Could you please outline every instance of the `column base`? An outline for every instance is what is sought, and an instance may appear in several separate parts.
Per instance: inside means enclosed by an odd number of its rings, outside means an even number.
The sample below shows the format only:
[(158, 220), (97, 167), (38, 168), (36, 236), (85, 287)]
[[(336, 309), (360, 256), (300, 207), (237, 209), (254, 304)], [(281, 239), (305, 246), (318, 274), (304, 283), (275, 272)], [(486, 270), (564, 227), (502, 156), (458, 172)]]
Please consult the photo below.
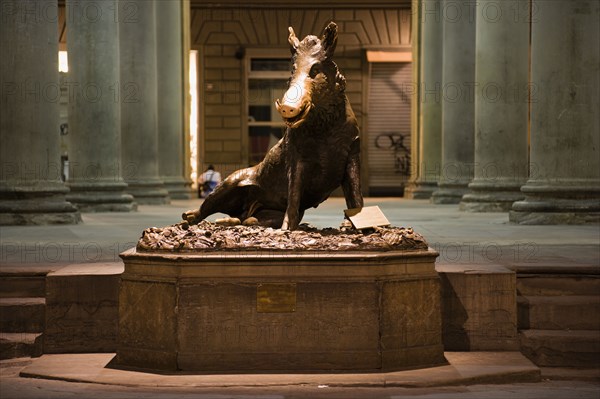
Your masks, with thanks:
[(82, 221), (81, 216), (76, 207), (65, 199), (65, 195), (70, 190), (61, 182), (51, 182), (38, 181), (17, 185), (12, 185), (7, 182), (0, 182), (0, 225), (41, 225), (64, 224), (76, 224)]
[(411, 182), (405, 189), (404, 193), (404, 197), (408, 199), (430, 199), (432, 195), (438, 188), (438, 184), (431, 182), (420, 182)]
[(463, 196), (459, 206), (460, 211), (477, 212), (506, 212), (510, 211), (512, 206), (515, 201), (523, 200), (526, 196), (520, 191), (520, 187), (525, 183), (494, 183), (478, 182), (474, 181), (467, 186), (471, 191)]
[(575, 212), (528, 212), (511, 210), (509, 213), (509, 221), (513, 223), (524, 225), (558, 225), (563, 224), (567, 225), (574, 224), (600, 224), (600, 212), (591, 212), (587, 213)]
[(170, 199), (182, 199), (186, 200), (196, 198), (196, 193), (191, 187), (191, 181), (187, 179), (187, 181), (180, 177), (166, 177), (164, 176), (160, 178), (164, 181), (164, 188), (168, 191)]
[(80, 213), (76, 211), (69, 212), (65, 211), (55, 212), (49, 212), (46, 210), (48, 203), (38, 202), (35, 206), (40, 209), (40, 212), (32, 212), (28, 213), (23, 211), (19, 212), (7, 213), (0, 211), (0, 226), (6, 226), (33, 225), (69, 225), (81, 223), (82, 221)]
[(119, 183), (109, 182), (110, 183), (98, 182), (91, 183), (85, 182), (75, 182), (68, 183), (71, 191), (67, 196), (67, 200), (76, 205), (80, 212), (128, 212), (137, 210), (137, 206), (132, 195), (125, 193), (124, 189), (127, 189), (127, 184), (123, 182)]
[(133, 181), (127, 181), (128, 186), (126, 192), (133, 196), (135, 202), (141, 205), (161, 205), (170, 203), (170, 199), (168, 191), (165, 188), (162, 180), (155, 179), (157, 180)]
[(437, 204), (459, 204), (463, 196), (469, 192), (467, 187), (468, 183), (460, 184), (446, 184), (440, 183), (437, 190), (432, 193), (431, 199), (432, 203)]
[(515, 202), (509, 214), (509, 220), (514, 223), (528, 225), (575, 224), (600, 224), (600, 182), (594, 181), (576, 185), (568, 182), (560, 185), (528, 184), (521, 189), (526, 196), (524, 200)]

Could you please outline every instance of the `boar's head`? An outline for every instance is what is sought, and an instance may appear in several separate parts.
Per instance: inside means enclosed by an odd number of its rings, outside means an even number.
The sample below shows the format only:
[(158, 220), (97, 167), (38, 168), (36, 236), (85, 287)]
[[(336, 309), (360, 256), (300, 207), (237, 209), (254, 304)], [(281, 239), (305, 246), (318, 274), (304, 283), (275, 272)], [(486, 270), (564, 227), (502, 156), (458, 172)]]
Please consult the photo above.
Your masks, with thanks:
[[(331, 119), (344, 101), (345, 80), (332, 59), (337, 42), (337, 25), (330, 21), (320, 38), (308, 34), (301, 42), (296, 36), (292, 27), (289, 27), (289, 42), (292, 55), (292, 69), (287, 91), (281, 100), (277, 100), (275, 104), (278, 111), (289, 128), (296, 128), (310, 120), (316, 121), (320, 124), (327, 123), (327, 119)], [(345, 109), (342, 104), (341, 109)]]

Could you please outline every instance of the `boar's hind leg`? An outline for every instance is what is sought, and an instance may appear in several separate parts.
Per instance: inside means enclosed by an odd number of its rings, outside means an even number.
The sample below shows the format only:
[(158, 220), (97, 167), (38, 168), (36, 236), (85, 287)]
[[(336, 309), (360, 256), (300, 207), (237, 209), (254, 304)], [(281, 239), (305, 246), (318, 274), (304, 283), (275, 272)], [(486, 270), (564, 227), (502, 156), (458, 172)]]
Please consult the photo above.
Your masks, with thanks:
[(278, 210), (262, 209), (258, 211), (252, 216), (257, 219), (258, 223), (257, 224), (261, 226), (275, 228), (280, 228), (283, 222), (285, 212)]
[(245, 186), (241, 187), (227, 184), (227, 182), (224, 182), (220, 185), (208, 196), (207, 196), (200, 208), (199, 217), (199, 221), (215, 213), (224, 213), (232, 217), (241, 218), (243, 213), (249, 187)]
[(244, 203), (244, 199), (247, 195), (247, 191), (248, 187), (226, 186), (221, 185), (216, 188), (204, 201), (199, 209), (188, 211), (183, 213), (182, 217), (190, 223), (194, 224), (198, 223), (214, 213), (224, 213), (230, 216), (240, 218), (243, 211)]
[(199, 210), (191, 212), (189, 211), (183, 214), (183, 218), (188, 220), (191, 223), (197, 223), (209, 216), (215, 213), (225, 213), (232, 217), (241, 218), (248, 199), (248, 192), (253, 182), (252, 178), (253, 174), (251, 168), (247, 168), (236, 172), (230, 175), (220, 184), (215, 189), (212, 193), (207, 196)]
[(357, 138), (352, 145), (349, 157), (346, 167), (344, 177), (342, 181), (342, 188), (345, 196), (346, 204), (349, 209), (363, 207), (363, 199), (361, 191), (360, 178), (360, 160), (359, 156), (360, 150), (360, 143)]
[(198, 223), (214, 213), (224, 213), (229, 215), (229, 216), (242, 219), (248, 203), (252, 203), (249, 193), (254, 184), (254, 168), (247, 168), (237, 171), (230, 175), (221, 183), (217, 186), (213, 192), (206, 197), (199, 210), (184, 212), (182, 217), (190, 223)]

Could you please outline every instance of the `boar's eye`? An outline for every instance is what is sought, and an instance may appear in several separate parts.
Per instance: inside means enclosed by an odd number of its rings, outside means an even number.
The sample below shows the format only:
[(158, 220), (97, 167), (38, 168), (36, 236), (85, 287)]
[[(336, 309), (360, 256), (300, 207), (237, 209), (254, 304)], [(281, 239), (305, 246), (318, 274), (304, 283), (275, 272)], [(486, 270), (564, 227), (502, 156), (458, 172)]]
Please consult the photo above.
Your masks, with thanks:
[(320, 72), (321, 74), (322, 68), (321, 63), (317, 62), (318, 63), (313, 64), (310, 70), (309, 75), (310, 77), (314, 79)]

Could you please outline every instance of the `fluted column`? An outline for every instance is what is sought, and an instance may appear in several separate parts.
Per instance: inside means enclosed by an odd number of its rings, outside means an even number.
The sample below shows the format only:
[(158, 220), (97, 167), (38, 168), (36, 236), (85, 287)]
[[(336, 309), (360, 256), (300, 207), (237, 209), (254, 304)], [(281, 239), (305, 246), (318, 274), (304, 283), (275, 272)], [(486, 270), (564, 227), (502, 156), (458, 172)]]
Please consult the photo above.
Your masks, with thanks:
[(535, 1), (533, 5), (536, 11), (532, 25), (531, 62), (532, 97), (531, 104), (531, 141), (530, 178), (521, 189), (526, 196), (525, 200), (514, 203), (510, 215), (510, 221), (526, 224), (600, 223), (600, 120), (598, 112), (600, 100), (600, 3), (596, 0), (556, 0), (552, 1)]
[[(64, 198), (68, 189), (61, 180), (61, 164), (59, 144), (59, 102), (60, 94), (58, 64), (58, 44), (57, 7), (47, 9), (48, 2), (44, 0), (1, 0), (0, 40), (2, 52), (0, 58), (0, 75), (2, 91), (2, 111), (0, 119), (0, 224), (5, 225), (32, 224), (73, 224), (81, 220), (78, 210)], [(45, 8), (46, 15), (40, 14)]]
[(67, 36), (67, 46), (69, 58), (68, 86), (69, 100), (69, 146), (70, 178), (68, 184), (72, 192), (66, 197), (82, 211), (130, 211), (136, 208), (132, 196), (125, 193), (127, 186), (122, 177), (121, 158), (121, 125), (119, 95), (119, 37), (118, 20), (115, 13), (117, 2), (113, 0), (98, 0), (93, 3), (94, 14), (84, 14), (86, 3), (79, 0), (67, 0), (66, 7), (68, 25)]
[(420, 80), (416, 82), (419, 88), (419, 112), (416, 118), (419, 118), (418, 129), (419, 138), (418, 143), (418, 174), (407, 189), (406, 194), (407, 198), (422, 199), (428, 199), (437, 188), (441, 170), (441, 135), (442, 109), (441, 105), (442, 87), (442, 0), (421, 0), (421, 18), (417, 22), (420, 26), (421, 31), (420, 40), (420, 57), (419, 61), (420, 75)]
[(459, 203), (463, 195), (468, 191), (467, 186), (473, 178), (474, 128), (475, 48), (475, 12), (474, 7), (477, 2), (443, 0), (443, 51), (442, 84), (442, 165), (438, 189), (432, 194), (433, 203)]
[(128, 185), (128, 191), (139, 204), (163, 204), (169, 202), (168, 192), (159, 176), (157, 79), (156, 0), (129, 0), (125, 2), (119, 2), (120, 50), (121, 67), (120, 72), (122, 96), (121, 116), (122, 138), (122, 160), (125, 181)]
[(169, 193), (171, 198), (186, 199), (192, 198), (191, 181), (184, 179), (185, 153), (184, 145), (188, 143), (184, 140), (183, 107), (184, 92), (183, 83), (183, 59), (182, 4), (181, 0), (157, 1), (157, 19), (158, 95), (158, 117), (159, 169), (160, 177)]
[[(411, 159), (409, 180), (405, 186), (403, 194), (405, 198), (414, 198), (413, 191), (416, 187), (416, 183), (419, 177), (419, 144), (420, 138), (419, 131), (420, 97), (419, 91), (415, 90), (411, 98), (411, 122), (410, 133), (411, 137), (410, 144), (410, 155)], [(412, 67), (411, 80), (415, 88), (417, 88), (420, 81), (420, 66), (421, 59), (420, 55), (421, 51), (421, 31), (420, 26), (422, 5), (420, 0), (411, 0), (411, 41)]]
[(513, 202), (525, 198), (519, 189), (526, 182), (528, 173), (528, 145), (527, 141), (529, 97), (528, 88), (529, 23), (526, 12), (529, 6), (529, 0), (515, 1), (478, 0), (476, 11), (476, 64), (475, 127), (474, 180), (469, 185), (470, 193), (464, 195), (460, 205), (461, 210), (477, 212), (502, 212), (510, 210)]

